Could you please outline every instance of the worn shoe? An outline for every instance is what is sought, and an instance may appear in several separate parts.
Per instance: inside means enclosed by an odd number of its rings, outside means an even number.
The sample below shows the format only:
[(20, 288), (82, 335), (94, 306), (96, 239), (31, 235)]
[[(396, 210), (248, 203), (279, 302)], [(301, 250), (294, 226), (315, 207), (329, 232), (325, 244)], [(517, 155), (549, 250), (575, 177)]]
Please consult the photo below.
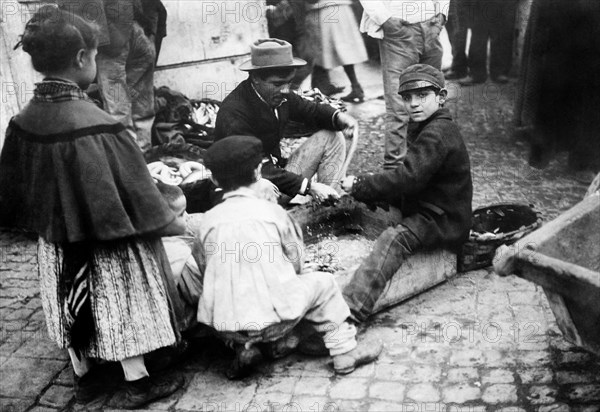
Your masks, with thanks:
[(173, 367), (185, 360), (191, 353), (191, 345), (187, 340), (183, 339), (176, 345), (162, 348), (145, 355), (144, 356), (146, 367), (150, 375), (160, 372)]
[(98, 373), (96, 369), (92, 369), (87, 374), (82, 377), (80, 377), (73, 373), (74, 379), (74, 389), (76, 402), (82, 404), (86, 404), (96, 399), (106, 392), (106, 386), (103, 377)]
[(226, 377), (230, 380), (238, 380), (250, 375), (254, 369), (255, 366), (262, 362), (263, 358), (262, 354), (256, 346), (252, 346), (248, 349), (241, 345), (236, 348), (236, 356), (230, 367), (226, 372)]
[(384, 346), (380, 340), (364, 340), (366, 341), (359, 342), (356, 348), (349, 352), (344, 354), (333, 356), (333, 365), (336, 374), (348, 374), (354, 371), (359, 366), (373, 362), (379, 356)]
[(492, 81), (499, 84), (505, 84), (509, 82), (509, 80), (507, 76), (503, 75), (498, 75), (500, 76), (494, 77), (493, 76)]
[(451, 70), (448, 71), (448, 72), (444, 74), (445, 79), (448, 80), (456, 80), (461, 79), (467, 76), (467, 73), (465, 72), (459, 72)]
[(460, 85), (466, 86), (470, 86), (485, 83), (486, 79), (484, 78), (480, 78), (471, 76), (467, 76), (457, 81)]
[(269, 342), (265, 343), (261, 346), (261, 351), (267, 358), (272, 359), (279, 359), (289, 355), (295, 351), (299, 344), (300, 339), (298, 335), (294, 333), (291, 333), (286, 336), (273, 342)]
[(321, 87), (317, 87), (324, 95), (328, 96), (340, 93), (346, 89), (342, 86), (336, 86), (332, 84), (326, 84), (328, 85), (324, 85)]
[(361, 86), (355, 86), (349, 94), (345, 96), (341, 97), (341, 100), (352, 103), (360, 103), (364, 102), (364, 99), (365, 95), (363, 90)]
[(156, 377), (152, 376), (143, 378), (135, 381), (126, 381), (123, 388), (115, 394), (109, 403), (109, 406), (118, 409), (136, 409), (153, 401), (167, 397), (182, 387), (185, 382), (183, 376), (178, 375), (174, 377)]

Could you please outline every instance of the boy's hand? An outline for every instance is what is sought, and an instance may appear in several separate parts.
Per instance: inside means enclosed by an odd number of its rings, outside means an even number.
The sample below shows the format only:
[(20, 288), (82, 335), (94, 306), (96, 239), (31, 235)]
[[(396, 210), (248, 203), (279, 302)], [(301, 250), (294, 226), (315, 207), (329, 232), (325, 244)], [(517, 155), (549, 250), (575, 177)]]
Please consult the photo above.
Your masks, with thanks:
[(354, 184), (356, 180), (356, 176), (349, 175), (351, 176), (349, 176), (344, 177), (341, 181), (341, 186), (344, 191), (350, 194), (352, 191)]
[(316, 201), (321, 202), (330, 198), (337, 199), (340, 197), (336, 190), (331, 187), (326, 185), (322, 183), (315, 182), (311, 184), (310, 192), (309, 193)]
[(358, 122), (351, 116), (343, 112), (339, 112), (336, 117), (336, 121), (337, 125), (347, 139), (351, 139), (353, 137), (354, 131), (358, 126)]

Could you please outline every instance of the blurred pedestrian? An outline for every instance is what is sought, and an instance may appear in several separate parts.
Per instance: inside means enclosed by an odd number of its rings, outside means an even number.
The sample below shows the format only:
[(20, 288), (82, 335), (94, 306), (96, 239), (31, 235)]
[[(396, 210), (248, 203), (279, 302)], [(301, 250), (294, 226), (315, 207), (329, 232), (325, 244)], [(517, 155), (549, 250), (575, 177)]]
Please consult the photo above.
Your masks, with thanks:
[(469, 18), (471, 9), (471, 2), (474, 0), (450, 0), (448, 20), (446, 27), (452, 49), (452, 62), (450, 70), (445, 73), (445, 80), (452, 80), (460, 79), (468, 75), (468, 63), (466, 50), (468, 30), (470, 26)]
[(439, 35), (447, 19), (450, 0), (424, 0), (417, 2), (410, 0), (361, 0), (364, 12), (360, 27), (360, 31), (368, 33), (372, 37), (380, 39), (380, 51), (386, 109), (386, 119), (384, 169), (394, 169), (406, 156), (407, 146), (406, 142), (408, 115), (404, 107), (401, 96), (398, 94), (399, 78), (403, 70), (412, 64), (422, 63), (441, 69), (443, 51)]
[(306, 20), (307, 6), (319, 0), (267, 0), (267, 16), (269, 36), (272, 38), (276, 38), (287, 41), (292, 45), (293, 55), (307, 62), (305, 66), (298, 68), (290, 86), (291, 90), (299, 90), (303, 82), (311, 73), (313, 69), (316, 44), (310, 41), (307, 35), (306, 26)]
[(470, 21), (471, 35), (468, 58), (468, 64), (470, 71), (470, 75), (459, 80), (459, 84), (468, 86), (485, 82), (488, 76), (487, 64), (488, 50), (488, 40), (490, 41), (489, 54), (489, 74), (492, 81), (503, 84), (509, 81), (508, 77), (512, 64), (513, 41), (514, 37), (516, 9), (518, 0), (479, 0), (471, 6), (473, 16)]
[(100, 40), (97, 59), (98, 74), (97, 80), (104, 109), (127, 127), (128, 132), (143, 152), (151, 147), (151, 131), (154, 120), (154, 73), (155, 65), (162, 40), (166, 35), (166, 10), (160, 0), (56, 0), (63, 9), (75, 12), (86, 20), (95, 22), (100, 28)]
[(517, 99), (514, 112), (517, 130), (528, 138), (531, 144), (530, 165), (544, 168), (558, 151), (569, 150), (568, 167), (576, 173), (577, 178), (588, 184), (600, 169), (600, 124), (597, 119), (600, 108), (600, 77), (597, 72), (600, 65), (600, 27), (597, 23), (600, 19), (600, 2), (585, 0), (535, 0), (532, 5), (523, 48), (523, 61), (519, 80)]
[(368, 60), (367, 52), (357, 24), (350, 0), (319, 0), (313, 5), (309, 5), (306, 19), (307, 33), (316, 45), (314, 54), (313, 87), (317, 87), (327, 94), (339, 91), (330, 82), (328, 71), (342, 65), (351, 85), (352, 91), (341, 99), (350, 102), (364, 102), (364, 92), (361, 85), (356, 76), (354, 65)]

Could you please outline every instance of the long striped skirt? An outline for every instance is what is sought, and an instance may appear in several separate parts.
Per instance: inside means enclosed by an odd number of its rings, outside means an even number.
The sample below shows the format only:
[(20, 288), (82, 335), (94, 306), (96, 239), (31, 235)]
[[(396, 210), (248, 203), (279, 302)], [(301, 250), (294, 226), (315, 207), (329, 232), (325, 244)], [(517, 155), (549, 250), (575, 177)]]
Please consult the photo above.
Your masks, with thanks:
[[(85, 357), (116, 361), (150, 352), (159, 348), (171, 345), (177, 342), (170, 302), (164, 280), (165, 269), (170, 276), (170, 269), (164, 267), (166, 262), (160, 255), (165, 253), (160, 238), (154, 240), (130, 239), (95, 244), (91, 252), (88, 286), (94, 333), (88, 345), (80, 351)], [(61, 245), (47, 242), (41, 238), (38, 243), (38, 260), (42, 303), (50, 336), (63, 348), (70, 346), (71, 340), (67, 310), (65, 304), (69, 291), (69, 281), (62, 276), (64, 265), (64, 250)]]

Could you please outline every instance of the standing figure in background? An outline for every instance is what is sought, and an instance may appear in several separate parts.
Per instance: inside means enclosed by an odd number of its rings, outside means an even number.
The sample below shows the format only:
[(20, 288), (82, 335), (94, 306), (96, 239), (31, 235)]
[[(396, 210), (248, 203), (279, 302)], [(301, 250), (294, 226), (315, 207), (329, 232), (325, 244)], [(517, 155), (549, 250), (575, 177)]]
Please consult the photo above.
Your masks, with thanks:
[(312, 4), (319, 0), (267, 0), (267, 14), (269, 37), (276, 38), (289, 42), (292, 46), (294, 56), (303, 59), (308, 63), (305, 66), (298, 68), (290, 86), (291, 90), (299, 90), (305, 79), (311, 74), (314, 65), (315, 43), (309, 41), (306, 29), (306, 19), (307, 5)]
[(472, 34), (469, 49), (468, 63), (471, 75), (459, 80), (459, 84), (467, 86), (485, 82), (487, 78), (487, 71), (488, 39), (490, 40), (489, 73), (492, 81), (503, 84), (508, 82), (508, 77), (512, 64), (512, 57), (516, 10), (518, 0), (480, 0), (471, 7), (473, 17), (470, 24)]
[(471, 24), (469, 19), (472, 14), (472, 0), (451, 0), (450, 4), (448, 20), (446, 26), (448, 33), (449, 39), (452, 49), (452, 64), (450, 70), (445, 73), (445, 80), (454, 80), (463, 78), (468, 75), (468, 61), (466, 51), (466, 47), (468, 30)]
[(101, 29), (97, 60), (98, 73), (97, 80), (104, 109), (125, 125), (129, 134), (143, 152), (151, 147), (151, 131), (154, 120), (154, 73), (155, 65), (162, 40), (166, 35), (166, 10), (160, 0), (57, 0), (60, 7), (78, 14), (86, 20), (95, 22)]
[(354, 65), (368, 60), (367, 52), (361, 35), (358, 29), (350, 0), (320, 0), (313, 5), (309, 5), (306, 19), (307, 35), (311, 38), (310, 43), (315, 44), (314, 64), (312, 85), (319, 88), (326, 94), (339, 91), (330, 82), (328, 70), (342, 66), (351, 83), (352, 91), (341, 99), (350, 102), (364, 102), (364, 92), (355, 72)]
[(600, 124), (597, 119), (600, 108), (600, 77), (597, 72), (600, 65), (600, 27), (597, 23), (600, 19), (600, 2), (587, 0), (533, 0), (524, 43), (521, 69), (514, 112), (517, 131), (527, 137), (531, 144), (530, 165), (541, 168), (546, 167), (557, 152), (568, 150), (568, 165), (576, 178), (588, 185), (600, 169)]
[(404, 69), (414, 64), (421, 63), (441, 69), (443, 51), (439, 35), (447, 19), (450, 0), (424, 0), (416, 2), (411, 0), (361, 0), (364, 12), (360, 27), (360, 31), (368, 33), (372, 37), (380, 39), (380, 51), (386, 108), (386, 122), (384, 164), (384, 169), (395, 169), (402, 161), (406, 155), (407, 147), (406, 137), (409, 117), (404, 107), (401, 96), (398, 94), (399, 78)]

